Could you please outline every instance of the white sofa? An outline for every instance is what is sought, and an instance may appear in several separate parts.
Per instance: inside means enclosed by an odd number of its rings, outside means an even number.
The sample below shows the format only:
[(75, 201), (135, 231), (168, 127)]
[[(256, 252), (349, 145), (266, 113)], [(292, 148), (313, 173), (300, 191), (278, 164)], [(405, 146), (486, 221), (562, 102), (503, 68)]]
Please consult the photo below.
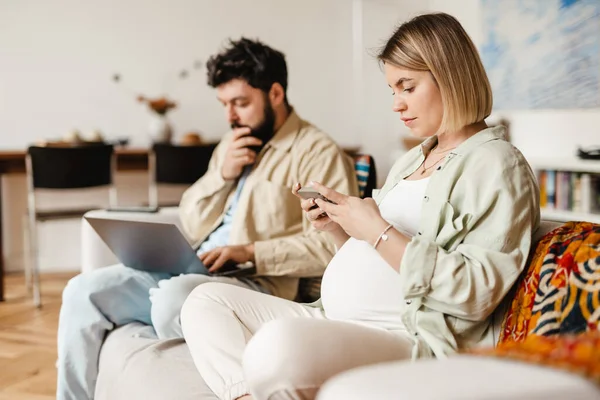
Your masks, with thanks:
[[(377, 390), (368, 386), (357, 387), (354, 372), (350, 372), (333, 379), (331, 386), (327, 385), (322, 394), (324, 400), (351, 399), (478, 399), (484, 400), (525, 399), (600, 399), (600, 391), (579, 377), (559, 371), (547, 370), (540, 367), (493, 359), (460, 356), (441, 361), (435, 360), (422, 361), (415, 363), (398, 363), (387, 373), (376, 368), (366, 373), (389, 383)], [(202, 400), (217, 399), (198, 374), (183, 340), (158, 340), (152, 328), (138, 323), (132, 323), (117, 329), (108, 335), (100, 357), (100, 370), (96, 391), (96, 400), (131, 400), (135, 399), (154, 400)], [(115, 257), (84, 219), (82, 223), (82, 271), (88, 271), (117, 263)], [(87, 215), (98, 217), (170, 222), (180, 225), (176, 208), (167, 208), (156, 214), (93, 211)], [(536, 236), (540, 237), (558, 225), (545, 222)], [(342, 396), (336, 381), (352, 389)], [(394, 395), (388, 396), (389, 390), (383, 390), (388, 385)], [(497, 317), (496, 332), (501, 319)], [(432, 385), (433, 380), (439, 384)]]
[(557, 400), (600, 400), (600, 388), (584, 378), (560, 370), (541, 367), (520, 362), (489, 358), (461, 355), (442, 360), (425, 360), (414, 363), (395, 362), (360, 368), (340, 374), (326, 383), (320, 392), (317, 400), (365, 400), (369, 399), (390, 400)]
[[(139, 323), (132, 323), (118, 328), (108, 335), (100, 355), (99, 372), (96, 390), (96, 400), (212, 400), (218, 399), (206, 385), (197, 371), (189, 354), (188, 349), (183, 339), (157, 340), (153, 328)], [(118, 263), (117, 259), (84, 218), (82, 222), (82, 273)], [(85, 215), (92, 217), (169, 222), (180, 226), (177, 207), (162, 208), (159, 213), (143, 213), (92, 211)]]

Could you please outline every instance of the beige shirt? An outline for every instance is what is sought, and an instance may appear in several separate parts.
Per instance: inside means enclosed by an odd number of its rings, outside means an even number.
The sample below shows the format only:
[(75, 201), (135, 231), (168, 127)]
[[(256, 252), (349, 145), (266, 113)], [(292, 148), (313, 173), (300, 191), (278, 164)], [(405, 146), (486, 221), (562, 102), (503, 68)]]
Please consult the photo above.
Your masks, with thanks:
[[(284, 124), (258, 155), (257, 162), (243, 186), (232, 223), (230, 245), (254, 243), (257, 273), (255, 280), (266, 288), (274, 295), (288, 299), (295, 299), (298, 286), (298, 278), (321, 276), (326, 266), (334, 254), (334, 245), (326, 233), (315, 231), (302, 213), (299, 199), (290, 192), (295, 182), (305, 185), (312, 180), (318, 181), (340, 192), (356, 196), (358, 190), (353, 161), (324, 133), (308, 122), (302, 120), (293, 111)], [(219, 226), (235, 192), (237, 180), (225, 181), (221, 174), (224, 157), (233, 135), (230, 131), (222, 140), (213, 153), (207, 173), (184, 193), (179, 208), (183, 227), (189, 237), (198, 242), (204, 241), (212, 231)]]

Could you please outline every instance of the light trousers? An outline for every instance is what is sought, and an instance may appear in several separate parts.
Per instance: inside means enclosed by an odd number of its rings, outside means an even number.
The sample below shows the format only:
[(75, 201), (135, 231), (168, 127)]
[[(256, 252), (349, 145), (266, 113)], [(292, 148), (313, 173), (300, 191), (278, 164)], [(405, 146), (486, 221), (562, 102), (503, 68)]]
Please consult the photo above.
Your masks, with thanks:
[(332, 376), (352, 368), (387, 361), (410, 359), (415, 345), (414, 339), (407, 333), (388, 331), (382, 328), (350, 322), (328, 320), (322, 309), (233, 286), (216, 283), (208, 283), (194, 289), (184, 304), (181, 315), (182, 330), (197, 368), (208, 385), (219, 398), (226, 400), (236, 399), (246, 394), (252, 394), (255, 399), (313, 399), (322, 384)]

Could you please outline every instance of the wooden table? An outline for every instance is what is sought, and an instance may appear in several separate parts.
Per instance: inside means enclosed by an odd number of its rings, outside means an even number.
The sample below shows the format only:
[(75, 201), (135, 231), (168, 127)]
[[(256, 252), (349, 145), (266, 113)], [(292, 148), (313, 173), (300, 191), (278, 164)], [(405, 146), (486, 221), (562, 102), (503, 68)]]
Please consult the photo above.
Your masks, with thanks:
[[(4, 255), (2, 231), (3, 226), (2, 211), (2, 194), (1, 175), (8, 173), (25, 173), (25, 162), (26, 150), (15, 150), (13, 151), (0, 151), (0, 301), (4, 301)], [(146, 171), (148, 168), (148, 149), (120, 148), (115, 149), (117, 157), (117, 171)]]
[[(4, 173), (25, 173), (25, 162), (26, 150), (14, 150), (12, 151), (0, 151), (0, 301), (4, 301), (4, 256), (2, 230), (3, 226), (2, 211), (2, 189), (1, 178)], [(126, 148), (116, 148), (115, 150), (117, 157), (117, 171), (148, 171), (148, 149), (139, 149)], [(359, 147), (344, 147), (343, 150), (350, 155), (354, 155), (358, 153)]]

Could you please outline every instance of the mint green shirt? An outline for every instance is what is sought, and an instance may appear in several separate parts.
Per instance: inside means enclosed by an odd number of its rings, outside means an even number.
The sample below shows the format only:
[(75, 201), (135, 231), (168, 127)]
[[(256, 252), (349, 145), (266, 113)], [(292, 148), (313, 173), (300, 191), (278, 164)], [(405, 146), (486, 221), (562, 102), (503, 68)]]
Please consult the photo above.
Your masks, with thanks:
[[(417, 344), (414, 357), (431, 356), (443, 357), (460, 349), (480, 344), (494, 345), (492, 315), (525, 267), (532, 242), (532, 235), (540, 223), (539, 191), (534, 173), (520, 151), (504, 139), (506, 129), (500, 126), (483, 130), (462, 143), (447, 156), (432, 174), (423, 199), (419, 229), (406, 248), (400, 267), (401, 283), (407, 306), (402, 312), (404, 325), (414, 337)], [(382, 189), (372, 195), (379, 205), (390, 190), (401, 180), (412, 174), (423, 162), (425, 153), (438, 142), (435, 136), (410, 151), (395, 163)]]

